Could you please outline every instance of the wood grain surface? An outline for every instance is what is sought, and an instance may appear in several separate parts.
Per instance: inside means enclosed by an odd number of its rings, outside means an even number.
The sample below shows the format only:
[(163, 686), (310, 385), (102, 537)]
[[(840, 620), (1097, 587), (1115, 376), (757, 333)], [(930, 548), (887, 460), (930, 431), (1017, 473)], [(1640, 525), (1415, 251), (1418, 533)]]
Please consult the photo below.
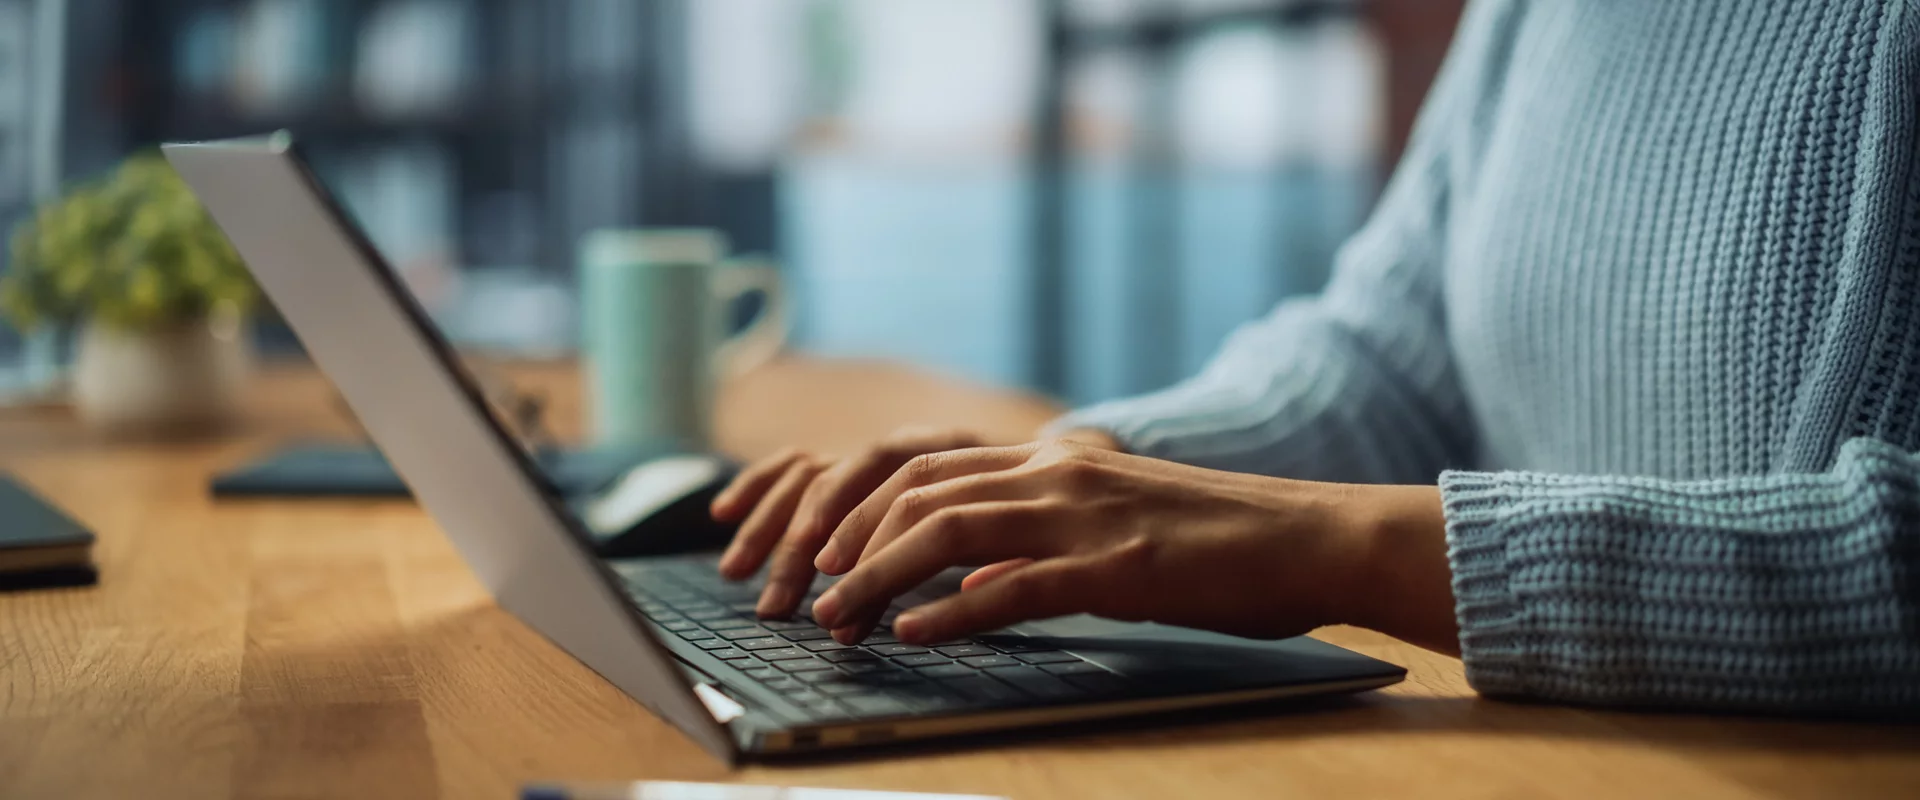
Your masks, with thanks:
[[(354, 436), (324, 383), (305, 369), (286, 367), (263, 376), (244, 426), (219, 440), (126, 442), (92, 437), (59, 411), (0, 411), (0, 464), (98, 531), (99, 587), (0, 595), (0, 798), (245, 798), (509, 798), (526, 781), (669, 779), (976, 793), (1022, 798), (1221, 797), (1225, 798), (1920, 797), (1920, 727), (1602, 711), (1482, 701), (1467, 688), (1460, 663), (1361, 630), (1327, 629), (1318, 636), (1411, 668), (1407, 683), (1357, 699), (940, 744), (874, 754), (726, 770), (681, 736), (493, 605), (427, 516), (403, 501), (210, 502), (208, 475), (288, 438)], [(883, 365), (787, 360), (728, 387), (721, 411), (723, 447), (748, 458), (790, 444), (843, 452), (906, 423), (968, 425), (1008, 439), (1027, 435), (1054, 411), (1043, 401)], [(558, 430), (578, 433), (578, 393), (567, 365), (515, 365), (514, 381), (547, 395)]]

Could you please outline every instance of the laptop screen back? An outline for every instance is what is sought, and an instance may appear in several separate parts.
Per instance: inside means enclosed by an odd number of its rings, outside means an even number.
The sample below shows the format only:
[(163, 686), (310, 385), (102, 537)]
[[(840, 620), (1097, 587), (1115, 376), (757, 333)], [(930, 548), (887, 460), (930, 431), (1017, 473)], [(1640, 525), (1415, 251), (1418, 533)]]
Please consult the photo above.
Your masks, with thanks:
[(724, 760), (733, 761), (737, 751), (727, 731), (711, 718), (670, 656), (656, 644), (605, 568), (587, 550), (584, 534), (549, 490), (416, 303), (299, 158), (288, 135), (272, 138), (163, 147), (164, 152), (230, 239), (264, 290), (413, 492), (500, 605)]

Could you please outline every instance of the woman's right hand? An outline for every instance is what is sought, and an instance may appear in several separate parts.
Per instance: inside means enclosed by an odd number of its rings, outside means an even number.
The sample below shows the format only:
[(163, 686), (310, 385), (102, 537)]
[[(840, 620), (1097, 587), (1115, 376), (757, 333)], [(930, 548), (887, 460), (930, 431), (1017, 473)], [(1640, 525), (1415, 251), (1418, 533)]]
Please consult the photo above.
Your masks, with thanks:
[[(710, 512), (717, 521), (741, 523), (738, 531), (720, 561), (719, 570), (726, 579), (745, 580), (771, 561), (766, 587), (755, 609), (762, 618), (784, 618), (793, 614), (817, 575), (815, 558), (847, 515), (911, 460), (922, 455), (998, 444), (971, 432), (915, 426), (897, 431), (859, 454), (842, 458), (791, 449), (751, 464), (714, 498)], [(1116, 451), (1122, 449), (1110, 437), (1095, 431), (1077, 431), (1065, 437), (1090, 445)]]

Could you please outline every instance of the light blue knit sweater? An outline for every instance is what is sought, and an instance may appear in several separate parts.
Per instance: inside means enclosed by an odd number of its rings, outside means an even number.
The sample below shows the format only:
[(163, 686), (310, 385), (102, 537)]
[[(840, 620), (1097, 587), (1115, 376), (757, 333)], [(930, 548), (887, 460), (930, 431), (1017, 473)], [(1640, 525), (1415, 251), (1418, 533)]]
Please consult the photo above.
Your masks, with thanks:
[(1920, 399), (1920, 0), (1486, 0), (1472, 5), (1410, 148), (1373, 220), (1342, 252), (1330, 288), (1238, 331), (1203, 374), (1162, 393), (1081, 410), (1055, 425), (1107, 429), (1138, 453), (1218, 468), (1326, 481), (1438, 483), (1443, 490), (1461, 639), (1469, 681), (1483, 693), (1598, 704), (1814, 711), (1920, 709)]

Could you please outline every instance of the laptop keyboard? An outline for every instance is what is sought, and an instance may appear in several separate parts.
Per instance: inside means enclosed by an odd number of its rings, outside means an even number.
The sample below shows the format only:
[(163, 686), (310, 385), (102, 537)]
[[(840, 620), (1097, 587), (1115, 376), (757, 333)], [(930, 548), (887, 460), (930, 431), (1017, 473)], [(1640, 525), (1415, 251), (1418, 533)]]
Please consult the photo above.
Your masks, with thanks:
[(888, 628), (901, 607), (889, 608), (876, 632), (857, 645), (843, 645), (811, 620), (807, 611), (824, 586), (818, 584), (790, 620), (759, 620), (754, 612), (762, 585), (757, 581), (734, 583), (721, 578), (708, 562), (674, 560), (612, 563), (630, 595), (661, 636), (683, 639), (824, 720), (933, 714), (1008, 706), (1083, 700), (1126, 692), (1126, 679), (1078, 656), (1046, 646), (1045, 642), (1014, 634), (992, 634), (922, 647), (900, 643)]

